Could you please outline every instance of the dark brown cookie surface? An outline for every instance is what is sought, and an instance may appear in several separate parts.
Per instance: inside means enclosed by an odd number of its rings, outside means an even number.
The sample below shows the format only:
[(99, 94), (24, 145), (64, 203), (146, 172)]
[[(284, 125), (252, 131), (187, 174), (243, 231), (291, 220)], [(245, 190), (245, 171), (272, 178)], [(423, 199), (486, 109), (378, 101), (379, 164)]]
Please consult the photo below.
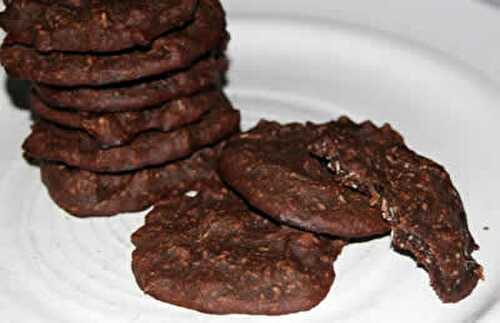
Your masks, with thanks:
[(129, 143), (139, 134), (149, 130), (171, 131), (198, 121), (214, 106), (220, 105), (224, 98), (222, 93), (218, 91), (205, 92), (191, 97), (183, 98), (168, 102), (157, 108), (140, 111), (130, 112), (104, 113), (79, 112), (50, 108), (39, 99), (36, 94), (32, 93), (31, 98), (31, 107), (36, 114), (47, 120), (67, 127), (85, 130), (103, 146), (107, 147), (120, 146)]
[(103, 52), (117, 51), (139, 45), (148, 45), (152, 39), (172, 29), (182, 26), (191, 20), (198, 4), (197, 0), (88, 0), (70, 0), (60, 1), (38, 0), (8, 0), (6, 4), (6, 10), (0, 14), (0, 26), (9, 33), (9, 37), (15, 42), (33, 46), (40, 51)]
[(380, 210), (370, 206), (368, 197), (336, 183), (327, 168), (322, 165), (308, 152), (307, 147), (316, 137), (319, 126), (310, 124), (306, 125), (296, 124), (281, 125), (274, 122), (261, 121), (258, 126), (249, 132), (240, 135), (230, 141), (222, 156), (219, 167), (223, 178), (253, 206), (282, 222), (318, 233), (324, 233), (347, 238), (357, 238), (374, 236), (388, 233), (389, 229), (381, 216)]
[(221, 314), (236, 313), (277, 315), (307, 310), (318, 304), (327, 294), (334, 280), (333, 263), (345, 242), (320, 238), (312, 234), (275, 224), (257, 214), (251, 212), (239, 198), (217, 181), (206, 181), (194, 187), (193, 195), (174, 196), (160, 202), (146, 218), (146, 224), (131, 237), (136, 249), (133, 253), (132, 266), (138, 284), (146, 293), (162, 301), (204, 312)]
[(28, 156), (36, 159), (61, 162), (68, 165), (95, 172), (108, 172), (112, 173), (129, 171), (149, 166), (160, 165), (164, 163), (186, 157), (202, 147), (216, 143), (239, 130), (240, 115), (238, 111), (234, 110), (226, 99), (223, 104), (214, 108), (198, 123), (169, 132), (151, 131), (138, 135), (129, 145), (107, 149), (101, 148), (98, 142), (85, 132), (60, 128), (44, 122), (39, 122), (34, 126), (31, 134), (26, 140), (23, 147)]
[(200, 5), (193, 23), (179, 31), (170, 33), (155, 40), (150, 48), (133, 50), (128, 52), (106, 55), (99, 55), (55, 52), (43, 54), (31, 47), (15, 44), (9, 44), (9, 37), (4, 44), (0, 53), (0, 58), (8, 73), (14, 77), (53, 85), (64, 86), (102, 85), (134, 80), (145, 77), (151, 76), (186, 67), (205, 54), (214, 49), (228, 37), (224, 30), (225, 26), (224, 12), (218, 0), (200, 0)]
[(358, 125), (346, 118), (341, 118), (336, 127), (331, 127), (310, 148), (315, 155), (328, 160), (331, 169), (339, 183), (366, 194), (380, 210), (392, 229), (392, 243), (395, 248), (411, 253), (420, 265), (428, 271), (432, 285), (443, 302), (457, 302), (470, 294), (482, 276), (482, 269), (470, 255), (477, 247), (467, 227), (465, 211), (458, 193), (451, 182), (450, 177), (443, 167), (432, 161), (415, 153), (406, 147), (401, 136), (388, 125), (378, 128), (368, 121)]
[(135, 172), (114, 175), (110, 174), (98, 174), (61, 165), (46, 163), (41, 164), (41, 171), (42, 179), (51, 197), (58, 205), (69, 213), (79, 217), (93, 217), (112, 216), (120, 213), (141, 211), (149, 207), (163, 196), (174, 191), (184, 192), (195, 181), (199, 180), (216, 178), (215, 169), (220, 147), (214, 149), (208, 148), (196, 153), (187, 159), (170, 163), (164, 166), (146, 169)]
[(38, 84), (33, 87), (42, 100), (51, 106), (90, 112), (117, 112), (142, 110), (180, 97), (189, 96), (197, 92), (218, 86), (221, 82), (228, 65), (226, 58), (205, 58), (188, 69), (149, 80), (145, 80), (118, 85), (98, 88), (86, 87), (68, 89)]

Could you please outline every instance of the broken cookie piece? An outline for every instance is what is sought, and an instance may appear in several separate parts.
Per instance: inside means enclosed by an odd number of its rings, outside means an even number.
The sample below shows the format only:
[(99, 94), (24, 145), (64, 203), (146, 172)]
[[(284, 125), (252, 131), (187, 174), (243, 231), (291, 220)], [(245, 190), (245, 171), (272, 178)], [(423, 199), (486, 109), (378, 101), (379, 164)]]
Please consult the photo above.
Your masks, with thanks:
[(469, 231), (462, 201), (449, 176), (443, 167), (432, 161), (415, 153), (406, 146), (401, 136), (388, 125), (378, 128), (370, 122), (365, 122), (359, 125), (344, 117), (337, 122), (323, 128), (322, 134), (309, 148), (312, 153), (327, 163), (338, 183), (363, 193), (370, 198), (370, 204), (379, 208), (384, 218), (392, 228), (392, 243), (395, 249), (407, 252), (414, 256), (417, 262), (428, 271), (432, 285), (443, 302), (457, 302), (469, 295), (483, 275), (481, 266), (472, 258), (471, 253), (478, 248)]

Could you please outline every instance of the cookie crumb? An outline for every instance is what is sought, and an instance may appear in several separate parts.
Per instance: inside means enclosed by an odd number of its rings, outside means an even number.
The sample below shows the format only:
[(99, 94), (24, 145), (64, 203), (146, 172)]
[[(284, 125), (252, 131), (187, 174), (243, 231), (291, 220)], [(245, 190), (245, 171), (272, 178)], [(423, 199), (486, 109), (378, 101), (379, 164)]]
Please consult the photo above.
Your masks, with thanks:
[(199, 192), (195, 191), (191, 190), (193, 191), (189, 191), (185, 193), (186, 196), (191, 198), (195, 198), (198, 194), (198, 193)]

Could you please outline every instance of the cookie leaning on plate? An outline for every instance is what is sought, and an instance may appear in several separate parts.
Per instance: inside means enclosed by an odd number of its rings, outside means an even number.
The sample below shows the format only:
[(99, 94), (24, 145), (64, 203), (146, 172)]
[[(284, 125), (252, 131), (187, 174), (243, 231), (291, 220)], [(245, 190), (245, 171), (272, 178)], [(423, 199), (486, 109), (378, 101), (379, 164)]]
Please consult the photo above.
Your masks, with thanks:
[(369, 196), (371, 201), (380, 211), (392, 230), (392, 245), (398, 250), (408, 252), (414, 256), (419, 265), (428, 271), (434, 289), (443, 302), (457, 302), (469, 295), (482, 277), (482, 268), (471, 255), (478, 247), (468, 229), (465, 211), (459, 195), (452, 183), (449, 175), (443, 167), (431, 160), (417, 154), (406, 146), (400, 135), (388, 125), (378, 128), (370, 122), (365, 122), (359, 125), (346, 118), (341, 118), (334, 127), (329, 127), (310, 147), (310, 151), (317, 156), (326, 160), (338, 183)]
[(382, 218), (380, 210), (371, 206), (369, 198), (335, 182), (328, 169), (310, 154), (306, 147), (317, 138), (318, 131), (325, 125), (301, 124), (296, 123), (283, 125), (273, 122), (261, 121), (254, 129), (239, 135), (229, 141), (222, 155), (219, 167), (222, 177), (252, 205), (280, 222), (314, 232), (349, 238), (361, 238), (382, 235), (389, 232), (389, 227)]
[(162, 301), (208, 313), (226, 314), (233, 313), (277, 315), (307, 310), (318, 304), (327, 294), (334, 280), (333, 263), (345, 243), (339, 240), (332, 240), (276, 224), (250, 210), (244, 202), (219, 182), (212, 180), (199, 183), (186, 195), (168, 197), (161, 201), (147, 217), (145, 225), (131, 237), (136, 248), (132, 256), (132, 268), (140, 288), (150, 295)]

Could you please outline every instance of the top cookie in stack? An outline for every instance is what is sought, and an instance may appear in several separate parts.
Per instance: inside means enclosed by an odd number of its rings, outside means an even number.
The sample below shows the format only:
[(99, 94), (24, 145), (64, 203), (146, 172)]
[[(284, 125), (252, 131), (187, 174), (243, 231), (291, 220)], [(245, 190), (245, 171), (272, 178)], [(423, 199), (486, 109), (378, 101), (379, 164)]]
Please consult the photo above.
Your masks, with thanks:
[[(73, 214), (81, 216), (101, 216), (142, 209), (148, 206), (142, 201), (122, 203), (130, 206), (125, 209), (117, 202), (114, 209), (103, 212), (89, 205), (82, 205), (82, 201), (96, 204), (110, 196), (96, 196), (112, 181), (123, 183), (123, 178), (144, 173), (144, 168), (148, 168), (148, 174), (164, 172), (179, 160), (188, 158), (200, 148), (216, 144), (239, 129), (239, 115), (222, 92), (221, 87), (228, 64), (224, 54), (229, 38), (226, 28), (225, 13), (218, 0), (124, 0), (120, 1), (106, 0), (15, 0), (7, 2), (7, 8), (0, 16), (0, 24), (8, 33), (2, 46), (0, 58), (10, 76), (32, 81), (31, 98), (32, 108), (39, 118), (24, 145), (26, 155), (40, 161), (43, 171), (57, 164), (60, 175), (59, 181), (70, 180), (75, 184), (70, 197), (64, 200), (53, 181), (45, 181), (51, 195), (58, 196), (57, 203)], [(89, 185), (93, 186), (93, 196), (89, 196)], [(148, 205), (160, 196), (148, 199)], [(148, 184), (141, 188), (147, 192)], [(168, 188), (174, 187), (170, 181)]]
[(57, 86), (100, 86), (135, 80), (177, 70), (188, 67), (210, 51), (217, 51), (224, 47), (228, 37), (225, 28), (224, 12), (217, 1), (206, 0), (200, 1), (189, 0), (175, 1), (113, 1), (97, 0), (90, 1), (83, 7), (74, 7), (63, 5), (69, 1), (20, 0), (12, 2), (0, 18), (0, 25), (9, 32), (3, 44), (2, 61), (11, 76)]
[(8, 7), (1, 17), (1, 26), (9, 33), (9, 37), (17, 43), (32, 46), (42, 52), (56, 51), (75, 52), (112, 52), (131, 48), (140, 45), (146, 46), (157, 37), (177, 27), (181, 27), (192, 19), (198, 0), (145, 0), (141, 1), (129, 0), (113, 1), (95, 0), (10, 0), (5, 2)]

